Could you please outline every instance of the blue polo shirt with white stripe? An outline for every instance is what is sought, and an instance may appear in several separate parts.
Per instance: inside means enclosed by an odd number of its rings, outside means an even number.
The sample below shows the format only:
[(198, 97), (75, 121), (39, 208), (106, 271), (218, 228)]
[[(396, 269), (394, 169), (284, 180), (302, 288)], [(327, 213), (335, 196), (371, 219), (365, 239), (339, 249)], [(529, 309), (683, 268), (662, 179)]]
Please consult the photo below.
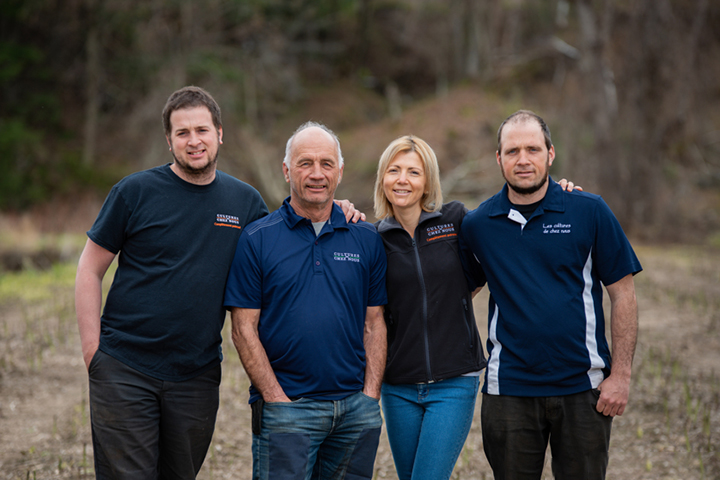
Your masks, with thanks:
[(507, 197), (508, 186), (465, 216), (461, 229), (461, 240), (471, 249), (485, 274), (490, 292), (488, 319), (488, 364), (483, 392), (489, 394), (519, 396), (558, 396), (582, 392), (598, 386), (610, 372), (611, 359), (605, 332), (602, 284), (611, 285), (629, 274), (638, 273), (642, 268), (628, 240), (613, 213), (599, 196), (579, 191), (563, 192), (560, 186), (550, 179), (547, 194), (528, 221), (513, 207)]
[[(385, 284), (386, 256), (382, 242), (373, 225), (365, 222), (347, 223), (341, 209), (334, 204), (330, 219), (316, 237), (311, 221), (295, 213), (287, 198), (278, 210), (247, 226), (238, 243), (226, 286), (224, 306), (260, 309), (259, 336), (279, 383), (289, 398), (301, 397), (328, 400), (339, 400), (362, 390), (364, 384), (365, 356), (363, 337), (367, 307), (387, 304)], [(250, 404), (260, 397), (259, 392), (251, 386)]]

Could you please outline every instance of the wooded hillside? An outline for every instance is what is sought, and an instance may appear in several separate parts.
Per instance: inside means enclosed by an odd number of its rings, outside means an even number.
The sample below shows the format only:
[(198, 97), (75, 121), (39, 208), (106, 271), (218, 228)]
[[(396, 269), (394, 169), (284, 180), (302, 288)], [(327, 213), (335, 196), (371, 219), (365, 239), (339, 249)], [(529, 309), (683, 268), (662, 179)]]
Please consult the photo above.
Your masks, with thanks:
[(720, 3), (710, 0), (195, 0), (3, 0), (0, 4), (0, 178), (0, 209), (17, 211), (60, 198), (68, 201), (84, 190), (104, 197), (109, 186), (126, 173), (170, 161), (161, 131), (160, 112), (168, 93), (185, 84), (201, 85), (213, 93), (223, 109), (226, 141), (221, 152), (221, 167), (256, 186), (274, 207), (287, 190), (278, 171), (285, 141), (299, 123), (309, 119), (321, 121), (339, 133), (348, 164), (341, 192), (370, 213), (370, 194), (377, 158), (390, 139), (411, 132), (429, 140), (440, 158), (446, 198), (464, 199), (471, 208), (498, 188), (500, 176), (494, 164), (495, 132), (503, 118), (518, 108), (532, 108), (549, 122), (558, 155), (553, 176), (565, 176), (604, 197), (631, 235), (649, 240), (695, 241), (720, 235)]

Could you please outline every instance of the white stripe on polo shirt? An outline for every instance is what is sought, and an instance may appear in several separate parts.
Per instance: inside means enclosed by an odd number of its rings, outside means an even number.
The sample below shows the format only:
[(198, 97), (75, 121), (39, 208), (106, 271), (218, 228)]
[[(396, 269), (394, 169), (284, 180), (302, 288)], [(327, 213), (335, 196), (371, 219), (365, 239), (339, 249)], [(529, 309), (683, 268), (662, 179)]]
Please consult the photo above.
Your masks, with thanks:
[(592, 249), (591, 249), (583, 269), (584, 287), (582, 296), (584, 305), (586, 321), (585, 342), (590, 361), (590, 368), (587, 373), (592, 388), (597, 388), (604, 378), (604, 374), (601, 370), (605, 365), (599, 354), (596, 337), (597, 322), (593, 297), (592, 292), (593, 283), (592, 274)]
[(487, 367), (487, 390), (488, 394), (496, 395), (500, 395), (499, 384), (500, 354), (502, 350), (502, 346), (497, 337), (497, 325), (499, 314), (498, 306), (496, 304), (493, 316), (491, 320), (489, 331), (489, 338), (493, 345), (493, 347)]

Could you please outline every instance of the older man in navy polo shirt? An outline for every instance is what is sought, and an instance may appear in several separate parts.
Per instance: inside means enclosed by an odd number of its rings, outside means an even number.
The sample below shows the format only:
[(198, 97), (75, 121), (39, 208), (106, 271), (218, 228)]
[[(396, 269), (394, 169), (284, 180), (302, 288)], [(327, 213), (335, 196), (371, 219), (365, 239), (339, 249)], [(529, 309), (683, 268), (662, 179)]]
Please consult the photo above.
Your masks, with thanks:
[(364, 222), (348, 224), (342, 211), (333, 202), (334, 192), (342, 177), (343, 161), (338, 138), (323, 125), (310, 122), (301, 126), (288, 141), (283, 169), (292, 192), (279, 209), (263, 219), (249, 225), (239, 240), (226, 287), (225, 305), (232, 313), (232, 338), (251, 381), (250, 395), (253, 417), (253, 479), (353, 478), (371, 479), (382, 422), (378, 403), (386, 354), (386, 329), (381, 308), (386, 302), (385, 280), (386, 260), (383, 245), (373, 226)]
[[(637, 306), (632, 276), (642, 270), (639, 262), (613, 213), (599, 196), (577, 191), (566, 193), (548, 175), (555, 154), (548, 127), (540, 117), (529, 111), (518, 111), (503, 122), (498, 132), (497, 160), (506, 183), (503, 190), (466, 215), (461, 227), (461, 240), (470, 247), (485, 274), (490, 291), (488, 349), (489, 354), (481, 413), (484, 449), (496, 479), (540, 479), (548, 440), (552, 451), (552, 470), (556, 479), (603, 479), (606, 472), (612, 417), (623, 414), (628, 400), (632, 362), (637, 336)], [(602, 295), (604, 283), (611, 301), (612, 356), (606, 339)]]

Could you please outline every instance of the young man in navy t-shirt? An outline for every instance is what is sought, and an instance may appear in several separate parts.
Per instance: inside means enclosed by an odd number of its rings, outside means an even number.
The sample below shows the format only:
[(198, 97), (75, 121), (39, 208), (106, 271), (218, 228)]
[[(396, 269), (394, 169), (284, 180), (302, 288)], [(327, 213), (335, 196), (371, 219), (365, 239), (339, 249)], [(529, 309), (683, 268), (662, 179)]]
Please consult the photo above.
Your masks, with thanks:
[[(194, 479), (202, 465), (213, 434), (219, 398), (222, 329), (226, 312), (222, 304), (226, 276), (242, 228), (269, 212), (257, 190), (217, 169), (217, 157), (223, 134), (219, 106), (207, 92), (197, 87), (185, 87), (170, 95), (163, 112), (163, 123), (172, 163), (129, 175), (113, 187), (88, 235), (88, 240), (79, 261), (76, 283), (76, 308), (83, 355), (88, 372), (95, 473), (97, 477), (129, 480), (167, 478)], [(118, 266), (102, 313), (102, 278), (117, 255)]]

